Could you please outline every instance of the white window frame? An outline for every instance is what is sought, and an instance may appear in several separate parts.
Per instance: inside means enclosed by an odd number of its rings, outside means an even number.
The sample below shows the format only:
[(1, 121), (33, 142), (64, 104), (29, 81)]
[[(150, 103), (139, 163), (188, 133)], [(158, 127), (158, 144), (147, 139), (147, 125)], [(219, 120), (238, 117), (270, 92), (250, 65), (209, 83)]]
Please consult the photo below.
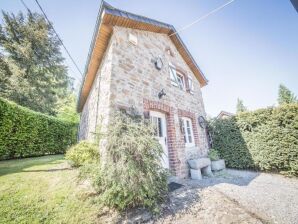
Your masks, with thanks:
[(169, 67), (171, 83), (173, 85), (180, 88), (181, 90), (185, 90), (186, 88), (186, 81), (184, 75), (177, 71), (176, 67), (173, 64), (169, 63)]
[(193, 80), (191, 76), (188, 76), (188, 81), (189, 91), (192, 95), (194, 93), (194, 89)]
[(175, 65), (174, 67), (171, 63), (169, 66), (169, 70), (170, 74), (171, 84), (177, 87), (178, 87), (178, 83), (176, 71)]
[[(191, 119), (186, 117), (182, 117), (182, 125), (184, 137), (185, 146), (188, 147), (193, 147), (195, 146), (195, 142), (193, 132), (193, 128), (192, 121)], [(187, 125), (188, 123), (189, 125), (189, 126)]]
[(185, 79), (184, 75), (176, 71), (176, 74), (178, 82), (178, 86), (181, 90), (185, 90)]

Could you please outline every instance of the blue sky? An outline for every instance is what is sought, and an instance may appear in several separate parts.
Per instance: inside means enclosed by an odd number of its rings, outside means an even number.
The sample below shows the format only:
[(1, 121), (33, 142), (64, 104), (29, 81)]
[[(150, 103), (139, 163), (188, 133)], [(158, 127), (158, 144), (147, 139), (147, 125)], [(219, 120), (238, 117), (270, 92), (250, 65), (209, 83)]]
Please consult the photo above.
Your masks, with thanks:
[[(179, 34), (182, 38), (210, 83), (202, 89), (206, 111), (208, 115), (216, 116), (222, 109), (234, 113), (237, 99), (241, 98), (250, 110), (275, 105), (277, 97), (278, 86), (281, 82), (298, 95), (298, 15), (289, 0), (237, 0), (224, 9)], [(75, 1), (71, 0), (39, 0), (51, 21), (82, 71), (84, 70), (98, 10), (100, 5), (100, 0)], [(185, 1), (177, 0), (106, 0), (113, 6), (168, 23), (172, 24), (178, 29), (190, 23), (206, 13), (228, 1), (229, 0), (189, 0)], [(11, 12), (26, 11), (19, 0), (0, 0), (0, 8)], [(70, 68), (69, 74), (76, 77), (80, 76), (64, 51), (66, 63)], [(32, 11), (39, 11), (34, 0), (24, 0)]]

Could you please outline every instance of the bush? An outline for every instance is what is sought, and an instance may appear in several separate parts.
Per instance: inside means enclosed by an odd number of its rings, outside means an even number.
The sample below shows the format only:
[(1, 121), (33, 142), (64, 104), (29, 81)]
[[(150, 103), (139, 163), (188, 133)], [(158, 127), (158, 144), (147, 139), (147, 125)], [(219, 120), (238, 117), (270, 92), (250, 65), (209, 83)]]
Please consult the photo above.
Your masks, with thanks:
[[(100, 172), (91, 172), (93, 176), (92, 181), (100, 195), (101, 200), (104, 205), (121, 210), (137, 206), (144, 206), (155, 212), (158, 212), (158, 203), (165, 198), (167, 190), (167, 171), (161, 166), (160, 159), (163, 152), (162, 147), (154, 137), (154, 131), (151, 125), (147, 124), (144, 120), (131, 117), (122, 113), (117, 113), (113, 118), (112, 124), (109, 125), (109, 130), (103, 135), (106, 141), (106, 148), (102, 157), (103, 161), (101, 164)], [(90, 166), (84, 168), (85, 172), (90, 173), (88, 170)]]
[(211, 161), (216, 161), (220, 159), (218, 151), (214, 149), (210, 149), (208, 155)]
[(77, 167), (84, 165), (84, 164), (95, 163), (99, 162), (99, 149), (97, 145), (89, 142), (87, 141), (82, 141), (68, 149), (66, 153), (66, 159), (69, 160), (72, 166)]
[(17, 105), (16, 104), (0, 98), (0, 160), (25, 157), (64, 153), (67, 148), (76, 142), (76, 138), (77, 124), (59, 120), (59, 119), (39, 113), (33, 111)]
[(213, 147), (219, 151), (221, 157), (225, 160), (228, 167), (237, 168), (248, 168), (280, 172), (289, 175), (294, 175), (298, 176), (298, 104), (290, 104), (275, 108), (262, 109), (252, 112), (246, 112), (229, 119), (216, 120), (211, 123), (211, 127), (213, 138)]

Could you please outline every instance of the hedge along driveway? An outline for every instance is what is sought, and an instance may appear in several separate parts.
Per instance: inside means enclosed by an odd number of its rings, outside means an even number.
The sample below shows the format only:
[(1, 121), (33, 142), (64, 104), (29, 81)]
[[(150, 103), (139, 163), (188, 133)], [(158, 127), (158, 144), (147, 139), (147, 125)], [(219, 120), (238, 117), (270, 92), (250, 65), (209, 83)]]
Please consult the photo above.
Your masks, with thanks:
[(6, 100), (0, 98), (0, 160), (3, 159), (20, 158), (25, 157), (64, 153), (68, 147), (76, 142), (76, 134), (77, 124), (60, 120), (56, 118), (39, 113), (20, 106)]
[(220, 154), (226, 161), (228, 167), (237, 168), (254, 168), (267, 171), (275, 171), (291, 175), (298, 175), (298, 104), (290, 104), (275, 108), (262, 109), (252, 112), (248, 112), (242, 113), (230, 119), (219, 120), (215, 120), (211, 125), (213, 136), (213, 147), (218, 150)]

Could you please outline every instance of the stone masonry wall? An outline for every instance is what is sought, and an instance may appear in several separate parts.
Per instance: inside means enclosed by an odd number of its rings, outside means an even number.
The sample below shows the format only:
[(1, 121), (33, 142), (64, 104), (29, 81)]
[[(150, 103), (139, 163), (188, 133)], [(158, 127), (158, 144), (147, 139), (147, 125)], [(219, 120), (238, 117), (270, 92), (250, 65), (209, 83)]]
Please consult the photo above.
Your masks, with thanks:
[(85, 104), (81, 113), (81, 117), (79, 129), (79, 140), (90, 140), (94, 139), (94, 134), (96, 131), (97, 126), (101, 124), (104, 129), (108, 125), (111, 106), (111, 102), (110, 98), (111, 92), (110, 90), (111, 86), (111, 76), (112, 68), (113, 52), (114, 40), (112, 37), (106, 52), (103, 60), (99, 68), (94, 81), (92, 87)]
[[(188, 170), (187, 159), (194, 155), (205, 156), (207, 155), (208, 146), (205, 131), (198, 124), (197, 119), (199, 115), (206, 116), (205, 112), (199, 83), (167, 35), (119, 27), (114, 27), (113, 35), (114, 41), (111, 82), (111, 87), (110, 91), (111, 97), (111, 105), (113, 108), (122, 107), (134, 107), (141, 113), (150, 110), (156, 110), (164, 112), (166, 114), (168, 125), (168, 141), (170, 168), (174, 174), (183, 177), (188, 176)], [(179, 89), (171, 84), (169, 72), (169, 63), (173, 64), (183, 73), (192, 77), (194, 84), (194, 94)], [(192, 118), (196, 147), (186, 149), (183, 139), (183, 135), (180, 130), (179, 119), (182, 115)], [(161, 57), (164, 65), (161, 70), (157, 70), (154, 65), (153, 61), (157, 56)], [(130, 33), (137, 37), (137, 45), (130, 43), (128, 38)], [(157, 95), (163, 88), (166, 94), (161, 100)], [(169, 108), (168, 112), (160, 108)], [(171, 54), (167, 53), (170, 48)]]
[[(113, 27), (113, 34), (111, 38), (103, 60), (98, 71), (91, 90), (81, 114), (81, 118), (79, 134), (79, 140), (88, 139), (92, 139), (96, 130), (97, 125), (102, 124), (102, 128), (107, 128), (110, 120), (112, 111), (120, 107), (135, 107), (141, 114), (145, 111), (155, 110), (165, 113), (167, 125), (167, 143), (169, 155), (170, 168), (173, 174), (182, 177), (187, 177), (189, 172), (187, 163), (187, 159), (198, 156), (207, 156), (208, 146), (205, 131), (198, 124), (198, 115), (206, 116), (205, 112), (199, 83), (172, 43), (167, 35), (118, 27)], [(174, 64), (181, 72), (192, 77), (194, 84), (194, 94), (179, 89), (171, 84), (169, 72), (169, 63)], [(185, 148), (183, 136), (180, 130), (179, 118), (184, 116), (192, 119), (194, 136), (196, 145), (191, 148)], [(164, 65), (161, 70), (157, 70), (154, 65), (153, 61), (157, 56), (161, 57)], [(130, 33), (137, 37), (137, 45), (130, 43), (128, 38)], [(162, 88), (166, 94), (161, 100), (157, 96)], [(104, 151), (104, 143), (100, 149)], [(170, 48), (171, 54), (167, 54)]]

